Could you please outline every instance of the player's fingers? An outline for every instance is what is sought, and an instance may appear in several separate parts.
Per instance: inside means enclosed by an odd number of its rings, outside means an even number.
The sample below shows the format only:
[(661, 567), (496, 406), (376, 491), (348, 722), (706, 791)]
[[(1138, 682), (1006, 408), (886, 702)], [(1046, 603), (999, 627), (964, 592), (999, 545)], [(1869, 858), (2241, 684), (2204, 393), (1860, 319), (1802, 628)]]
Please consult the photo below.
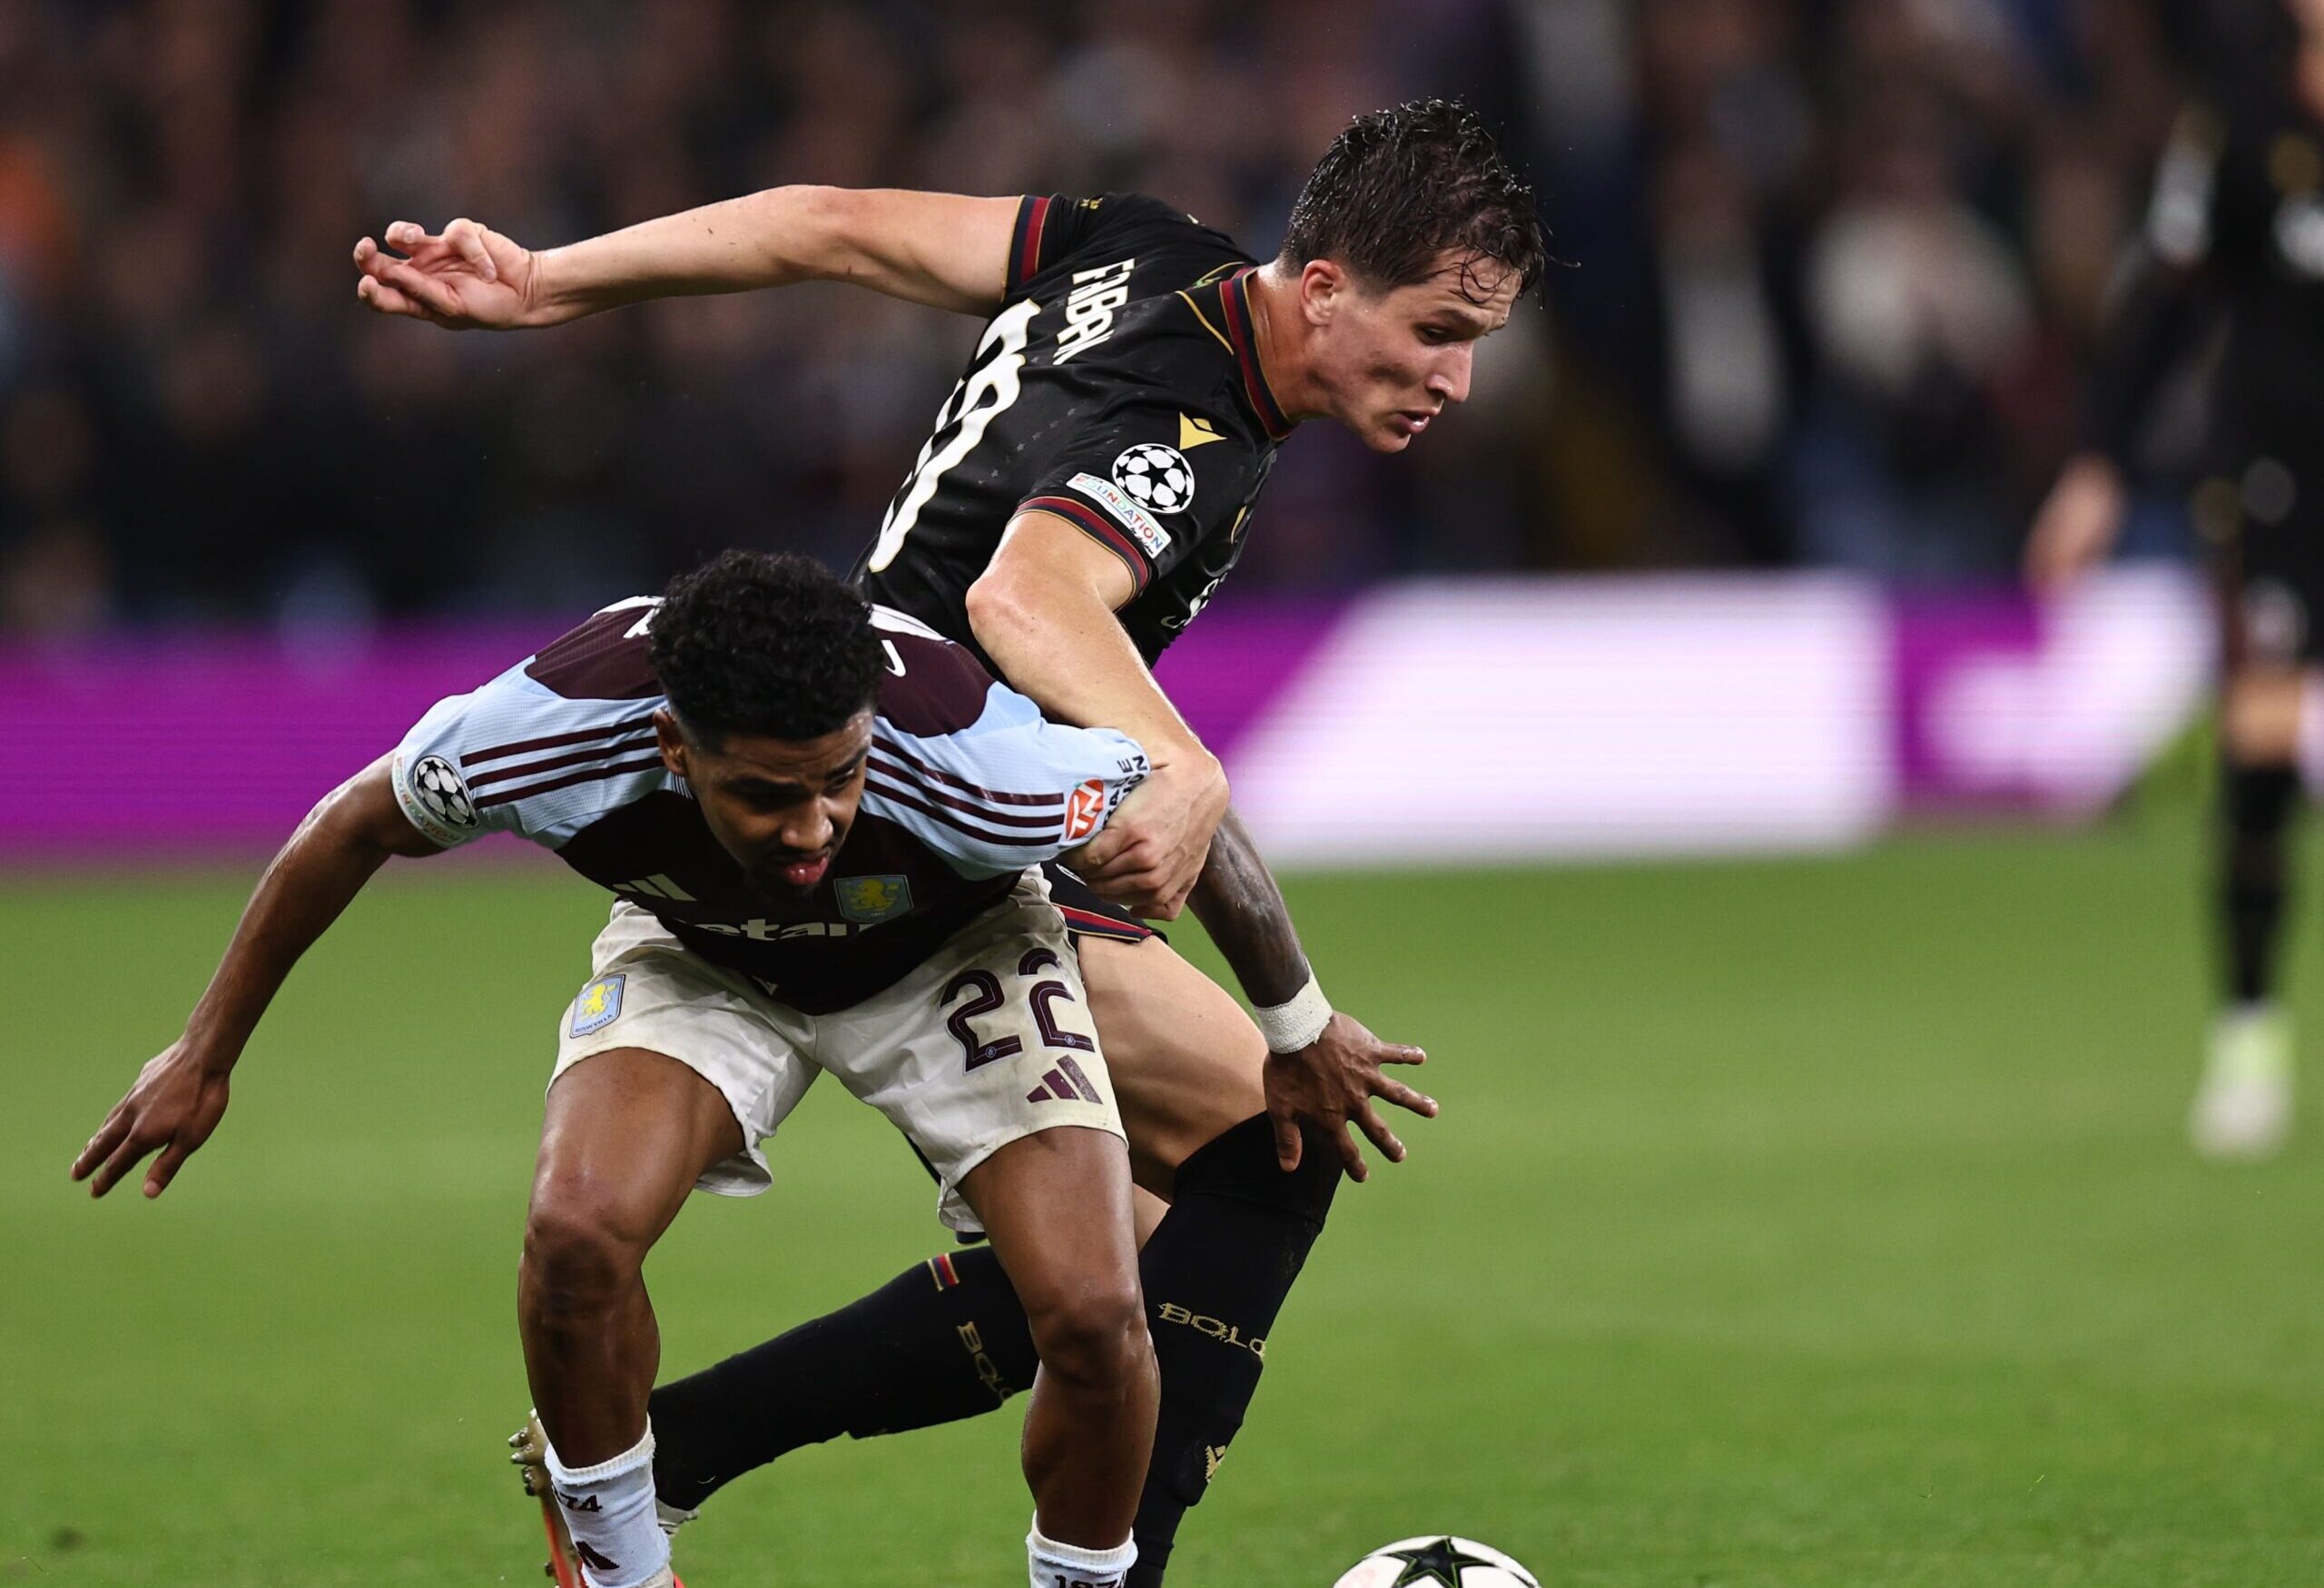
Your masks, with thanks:
[(1272, 1108), (1269, 1111), (1279, 1166), (1286, 1174), (1297, 1169), (1303, 1155), (1303, 1140), (1295, 1115), (1286, 1109), (1279, 1111)]
[(102, 1198), (151, 1151), (154, 1143), (133, 1132), (124, 1139), (99, 1169), (91, 1183), (91, 1196)]
[(1368, 1100), (1355, 1111), (1355, 1119), (1365, 1133), (1391, 1162), (1401, 1163), (1407, 1157), (1404, 1146), (1381, 1118)]
[(1440, 1110), (1436, 1100), (1400, 1082), (1382, 1077), (1375, 1077), (1371, 1090), (1374, 1095), (1392, 1104), (1424, 1117), (1434, 1118)]
[(1352, 1180), (1361, 1183), (1368, 1179), (1370, 1167), (1352, 1132), (1343, 1121), (1331, 1133), (1347, 1174)]
[(121, 1144), (121, 1133), (130, 1129), (130, 1100), (124, 1098), (104, 1112), (104, 1119), (82, 1148), (82, 1156), (72, 1160), (72, 1179), (82, 1179), (93, 1163)]
[(418, 305), (447, 317), (458, 316), (460, 305), (457, 295), (441, 281), (407, 264), (391, 262), (381, 280)]
[(414, 318), (440, 326), (448, 326), (451, 321), (393, 288), (366, 276), (358, 284), (359, 300), (376, 311), (394, 316)]
[(484, 228), (468, 218), (458, 218), (446, 227), (444, 241), (457, 250), (460, 256), (486, 281), (497, 281), (497, 267), (492, 261), (485, 242)]
[(1077, 866), (1077, 873), (1090, 889), (1107, 901), (1143, 913), (1153, 912), (1171, 900), (1167, 879), (1155, 872), (1125, 865), (1108, 870)]
[(1385, 1043), (1378, 1045), (1379, 1062), (1409, 1065), (1418, 1065), (1426, 1062), (1427, 1056), (1423, 1049), (1410, 1045)]
[(182, 1137), (172, 1140), (153, 1163), (144, 1179), (143, 1193), (149, 1199), (159, 1196), (172, 1182), (180, 1168), (197, 1144)]
[(389, 224), (383, 235), (388, 245), (399, 250), (408, 254), (415, 252), (434, 239), (418, 223), (407, 221), (399, 221)]
[(72, 1179), (81, 1181), (88, 1178), (88, 1173), (110, 1157), (116, 1146), (121, 1146), (121, 1132), (113, 1129), (113, 1120), (104, 1120), (104, 1128), (88, 1139), (88, 1146), (84, 1146), (81, 1156), (72, 1160)]
[(425, 320), (460, 321), (460, 293), (424, 271), (390, 260), (388, 272), (378, 278), (411, 301), (411, 311), (418, 311)]
[(1136, 835), (1131, 830), (1110, 826), (1093, 837), (1075, 853), (1073, 869), (1088, 882), (1094, 873), (1102, 874), (1124, 863), (1127, 853), (1135, 841)]

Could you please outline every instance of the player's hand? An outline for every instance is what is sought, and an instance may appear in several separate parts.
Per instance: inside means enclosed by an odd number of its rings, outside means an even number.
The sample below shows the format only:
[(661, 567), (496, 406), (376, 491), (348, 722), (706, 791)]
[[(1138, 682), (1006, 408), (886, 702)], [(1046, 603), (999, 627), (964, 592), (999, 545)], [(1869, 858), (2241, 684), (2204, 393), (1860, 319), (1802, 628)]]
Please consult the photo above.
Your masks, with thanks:
[(1264, 1066), (1264, 1090), (1281, 1168), (1288, 1173), (1301, 1161), (1303, 1142), (1297, 1121), (1304, 1117), (1331, 1132), (1350, 1178), (1360, 1182), (1368, 1179), (1369, 1167), (1348, 1126), (1359, 1127), (1391, 1162), (1403, 1162), (1406, 1148), (1376, 1112), (1373, 1100), (1380, 1099), (1429, 1119), (1438, 1115), (1436, 1100), (1383, 1073), (1384, 1064), (1423, 1064), (1426, 1056), (1420, 1048), (1383, 1041), (1349, 1015), (1334, 1011), (1316, 1041), (1295, 1053), (1269, 1055)]
[(1101, 897), (1148, 919), (1175, 920), (1183, 911), (1206, 862), (1211, 839), (1228, 805), (1228, 785), (1217, 759), (1200, 750), (1156, 769), (1115, 811), (1106, 827), (1071, 857), (1072, 870)]
[(400, 220), (386, 228), (385, 242), (405, 257), (386, 252), (367, 235), (357, 243), (353, 257), (360, 273), (358, 299), (377, 312), (418, 318), (448, 329), (515, 329), (546, 322), (538, 299), (542, 278), (537, 255), (473, 220), (457, 219), (440, 233), (429, 233), (417, 223)]
[(161, 1150), (144, 1179), (144, 1196), (154, 1198), (164, 1190), (186, 1159), (210, 1138), (228, 1107), (229, 1071), (209, 1062), (182, 1039), (147, 1063), (127, 1095), (113, 1108), (71, 1167), (74, 1181), (92, 1178), (91, 1196), (103, 1197), (150, 1153)]
[(2029, 586), (2040, 595), (2056, 595), (2105, 558), (2112, 547), (2125, 510), (2127, 495), (2121, 475), (2110, 460), (2095, 454), (2083, 454), (2069, 461), (2038, 513), (2025, 547), (2024, 576)]

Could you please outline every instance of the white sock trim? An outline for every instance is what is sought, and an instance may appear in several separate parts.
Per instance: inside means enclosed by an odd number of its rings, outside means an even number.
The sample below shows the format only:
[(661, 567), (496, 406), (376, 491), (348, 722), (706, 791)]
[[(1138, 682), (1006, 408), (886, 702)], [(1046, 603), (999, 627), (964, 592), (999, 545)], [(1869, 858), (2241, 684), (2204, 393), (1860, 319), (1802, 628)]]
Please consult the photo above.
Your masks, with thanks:
[(554, 1481), (567, 1485), (597, 1483), (622, 1476), (642, 1466), (650, 1466), (655, 1450), (655, 1438), (649, 1423), (641, 1440), (627, 1451), (596, 1465), (576, 1468), (566, 1466), (551, 1445), (544, 1449), (545, 1465)]
[(1112, 1549), (1098, 1550), (1059, 1543), (1047, 1537), (1042, 1532), (1037, 1514), (1026, 1542), (1030, 1553), (1058, 1563), (1098, 1573), (1125, 1573), (1137, 1561), (1137, 1552), (1134, 1535)]

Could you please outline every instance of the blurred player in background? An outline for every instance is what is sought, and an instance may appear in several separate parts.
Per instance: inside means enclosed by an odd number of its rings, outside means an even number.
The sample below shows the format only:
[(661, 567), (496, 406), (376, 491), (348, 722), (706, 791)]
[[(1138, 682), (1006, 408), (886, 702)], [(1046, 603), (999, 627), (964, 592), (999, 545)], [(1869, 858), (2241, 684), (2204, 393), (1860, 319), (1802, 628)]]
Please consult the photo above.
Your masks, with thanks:
[[(1229, 239), (1148, 196), (987, 198), (790, 186), (704, 207), (539, 254), (468, 220), (434, 235), (407, 222), (357, 247), (360, 295), (371, 308), (455, 328), (547, 327), (639, 300), (832, 280), (985, 320), (976, 350), (855, 574), (864, 590), (973, 648), (1059, 720), (1118, 725), (1151, 755), (1155, 773), (1073, 867), (1051, 880), (1071, 915), (1144, 1188), (1171, 1202), (1140, 1259), (1164, 1388), (1153, 1469), (1138, 1520), (1138, 1583), (1159, 1583), (1181, 1514), (1199, 1497), (1244, 1417), (1274, 1318), (1319, 1231), (1342, 1169), (1364, 1178), (1352, 1119), (1393, 1160), (1403, 1149), (1372, 1107), (1374, 1096), (1427, 1114), (1434, 1103), (1380, 1072), (1421, 1054), (1381, 1041), (1324, 1001), (1274, 882), (1228, 806), (1225, 775), (1147, 670), (1233, 569), (1275, 450), (1302, 419), (1335, 419), (1376, 451), (1401, 451), (1469, 391), (1475, 344), (1502, 326), (1545, 258), (1531, 196), (1466, 107), (1430, 100), (1358, 118), (1323, 156), (1295, 205), (1281, 253), (1260, 266)], [(804, 1442), (927, 1425), (992, 1408), (1033, 1369), (1019, 1308), (989, 1254), (963, 1253), (907, 1274), (847, 1309), (661, 1393), (664, 1499), (688, 1510), (724, 1481)], [(1257, 1022), (1111, 900), (1165, 919), (1190, 902), (1253, 1002)]]
[(2162, 379), (2221, 315), (2226, 331), (2210, 445), (2213, 479), (2197, 495), (2197, 522), (2214, 541), (2221, 592), (2224, 672), (2221, 717), (2223, 786), (2217, 904), (2225, 981), (2189, 1127), (2197, 1149), (2216, 1157), (2265, 1157), (2280, 1147), (2293, 1121), (2293, 1034), (2278, 994), (2279, 947), (2286, 900), (2287, 832), (2303, 785), (2300, 766), (2324, 749), (2318, 666), (2324, 658), (2324, 0), (2265, 0), (2264, 9), (2223, 7), (2211, 20), (2221, 39), (2211, 89), (2187, 110), (2162, 161), (2139, 256), (2120, 303), (2112, 344), (2092, 385), (2088, 449), (2070, 461), (2040, 514), (2028, 546), (2028, 575), (2038, 588), (2055, 591), (2106, 555), (2126, 512), (2126, 460)]
[(641, 1266), (691, 1189), (753, 1196), (770, 1183), (763, 1148), (823, 1070), (889, 1117), (940, 1177), (945, 1221), (986, 1231), (1031, 1318), (1043, 1365), (1025, 1424), (1023, 1465), (1038, 1506), (1027, 1548), (1032, 1588), (1121, 1588), (1152, 1435), (1157, 1388), (1139, 1297), (1128, 1157), (1063, 920), (1033, 866), (1088, 839), (1147, 769), (1142, 750), (1119, 732), (1054, 725), (958, 646), (859, 597), (805, 558), (732, 552), (674, 583), (666, 598), (622, 601), (473, 692), (442, 701), (382, 758), (321, 802), (268, 869), (183, 1039), (150, 1063), (73, 1166), (100, 1197), (153, 1150), (145, 1194), (155, 1197), (220, 1122), (241, 1050), (289, 972), (389, 857), (431, 855), (497, 830), (540, 843), (617, 898), (560, 1033), (519, 1268), (520, 1333), (558, 1509), (588, 1588), (647, 1588), (672, 1583), (668, 1536), (657, 1514), (648, 1408), (660, 1341)]

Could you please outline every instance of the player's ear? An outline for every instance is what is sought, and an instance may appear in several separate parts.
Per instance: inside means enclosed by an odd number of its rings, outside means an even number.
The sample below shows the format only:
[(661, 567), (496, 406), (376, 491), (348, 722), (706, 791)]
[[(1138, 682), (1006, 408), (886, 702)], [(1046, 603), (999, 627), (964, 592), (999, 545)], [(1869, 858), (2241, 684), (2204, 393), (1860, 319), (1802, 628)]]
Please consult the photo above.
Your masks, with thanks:
[(1320, 259), (1308, 261), (1303, 269), (1299, 281), (1299, 301), (1303, 316), (1311, 326), (1321, 327), (1329, 323), (1337, 311), (1352, 283), (1345, 269), (1330, 260)]
[(666, 769), (675, 776), (683, 779), (688, 778), (686, 762), (686, 745), (682, 728), (672, 712), (665, 707), (655, 710), (652, 720), (655, 730), (658, 748)]

